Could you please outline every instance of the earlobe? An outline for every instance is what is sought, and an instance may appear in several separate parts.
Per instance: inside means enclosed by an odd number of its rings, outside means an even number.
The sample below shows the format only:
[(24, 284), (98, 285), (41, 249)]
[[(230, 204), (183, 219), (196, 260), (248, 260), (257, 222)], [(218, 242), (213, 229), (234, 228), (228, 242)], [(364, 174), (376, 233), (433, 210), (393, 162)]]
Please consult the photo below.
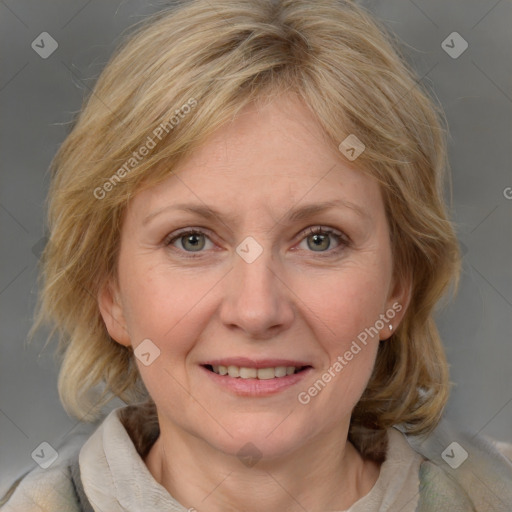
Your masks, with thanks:
[(112, 339), (125, 346), (130, 346), (131, 344), (126, 327), (125, 317), (122, 305), (119, 299), (119, 295), (115, 285), (109, 281), (103, 285), (98, 294), (98, 304), (100, 312), (108, 332)]

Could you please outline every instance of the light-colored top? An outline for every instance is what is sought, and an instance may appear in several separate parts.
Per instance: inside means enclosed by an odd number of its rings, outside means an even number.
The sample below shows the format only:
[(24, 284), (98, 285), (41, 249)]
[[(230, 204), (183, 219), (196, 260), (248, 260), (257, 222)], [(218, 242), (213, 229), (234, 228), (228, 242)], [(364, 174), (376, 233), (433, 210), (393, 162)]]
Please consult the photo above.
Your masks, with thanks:
[[(200, 509), (198, 504), (179, 504), (153, 477), (137, 452), (128, 433), (114, 410), (109, 415), (95, 433), (89, 438), (80, 451), (79, 460), (83, 486), (91, 504), (97, 511), (122, 512), (133, 512), (143, 510), (147, 512), (159, 512), (163, 510), (175, 512), (184, 512), (194, 507)], [(416, 510), (419, 494), (419, 467), (423, 458), (411, 448), (404, 435), (398, 429), (392, 428), (388, 430), (389, 441), (387, 456), (381, 467), (378, 480), (368, 494), (352, 505), (346, 512), (412, 512)]]
[[(172, 511), (179, 512), (193, 511), (194, 504), (180, 504), (154, 479), (144, 463), (143, 458), (160, 432), (156, 410), (151, 404), (140, 404), (135, 406), (121, 407), (113, 411), (99, 424), (89, 426), (80, 433), (81, 427), (77, 428), (73, 436), (57, 447), (59, 457), (47, 468), (35, 467), (16, 481), (2, 501), (1, 512), (72, 512), (91, 511), (86, 501), (90, 501), (96, 512)], [(444, 419), (428, 437), (415, 437), (401, 432), (400, 426), (386, 430), (388, 441), (386, 458), (381, 466), (378, 480), (368, 494), (352, 505), (346, 512), (438, 512), (443, 509), (452, 512), (512, 512), (512, 444), (464, 431)], [(195, 507), (200, 512), (204, 507)]]

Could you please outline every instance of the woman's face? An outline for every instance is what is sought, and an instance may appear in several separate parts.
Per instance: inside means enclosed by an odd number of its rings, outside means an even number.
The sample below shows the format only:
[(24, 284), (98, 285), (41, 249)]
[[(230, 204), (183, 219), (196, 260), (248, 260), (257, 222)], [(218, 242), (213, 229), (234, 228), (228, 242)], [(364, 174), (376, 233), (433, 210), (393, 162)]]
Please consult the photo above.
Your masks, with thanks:
[[(142, 378), (157, 407), (161, 428), (189, 434), (226, 453), (236, 455), (248, 442), (269, 459), (296, 450), (305, 443), (335, 430), (346, 433), (352, 411), (370, 379), (380, 339), (387, 339), (405, 311), (405, 291), (392, 283), (392, 255), (384, 206), (378, 185), (370, 177), (350, 167), (350, 162), (329, 147), (310, 113), (294, 99), (285, 96), (264, 107), (248, 106), (232, 125), (223, 127), (195, 154), (176, 168), (165, 182), (137, 194), (129, 205), (122, 229), (117, 284), (100, 295), (100, 307), (111, 336), (120, 343), (133, 346)], [(283, 367), (306, 368), (285, 377)], [(211, 216), (191, 211), (196, 208), (218, 212)], [(313, 211), (305, 208), (330, 203), (330, 207)], [(321, 227), (327, 235), (307, 232)]]

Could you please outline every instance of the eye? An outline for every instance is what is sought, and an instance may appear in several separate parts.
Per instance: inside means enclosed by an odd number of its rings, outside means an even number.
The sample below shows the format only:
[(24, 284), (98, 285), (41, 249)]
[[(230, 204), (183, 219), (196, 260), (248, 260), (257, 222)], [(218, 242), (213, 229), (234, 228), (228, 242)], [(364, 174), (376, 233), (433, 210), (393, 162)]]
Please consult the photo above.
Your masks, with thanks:
[[(176, 247), (175, 243), (177, 242), (182, 247), (177, 247), (177, 249), (181, 249), (187, 252), (200, 252), (205, 246), (205, 239), (208, 239), (207, 234), (200, 230), (195, 229), (183, 231), (170, 238), (165, 239), (165, 246), (172, 246)], [(198, 257), (194, 255), (185, 256), (188, 257)]]
[[(349, 245), (349, 241), (347, 237), (341, 233), (328, 228), (325, 229), (319, 226), (306, 229), (304, 241), (306, 241), (307, 247), (314, 252), (322, 252), (320, 253), (328, 252), (327, 256), (335, 255)], [(329, 237), (334, 238), (338, 245), (332, 251), (327, 251), (331, 246), (331, 241)]]

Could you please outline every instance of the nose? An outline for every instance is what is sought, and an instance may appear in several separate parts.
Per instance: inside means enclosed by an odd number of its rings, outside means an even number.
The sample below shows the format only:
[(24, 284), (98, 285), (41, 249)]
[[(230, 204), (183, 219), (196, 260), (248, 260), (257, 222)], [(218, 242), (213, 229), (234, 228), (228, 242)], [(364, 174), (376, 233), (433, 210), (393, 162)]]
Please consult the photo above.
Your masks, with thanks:
[[(237, 328), (243, 331), (248, 338), (257, 339), (268, 339), (274, 337), (280, 332), (287, 329), (292, 324), (295, 314), (293, 295), (290, 284), (286, 282), (283, 266), (273, 258), (272, 251), (257, 244), (252, 240), (252, 244), (239, 246), (239, 252), (234, 253), (234, 260), (232, 269), (223, 281), (223, 298), (220, 310), (220, 316), (223, 323), (231, 329)], [(260, 254), (253, 260), (256, 253)]]

